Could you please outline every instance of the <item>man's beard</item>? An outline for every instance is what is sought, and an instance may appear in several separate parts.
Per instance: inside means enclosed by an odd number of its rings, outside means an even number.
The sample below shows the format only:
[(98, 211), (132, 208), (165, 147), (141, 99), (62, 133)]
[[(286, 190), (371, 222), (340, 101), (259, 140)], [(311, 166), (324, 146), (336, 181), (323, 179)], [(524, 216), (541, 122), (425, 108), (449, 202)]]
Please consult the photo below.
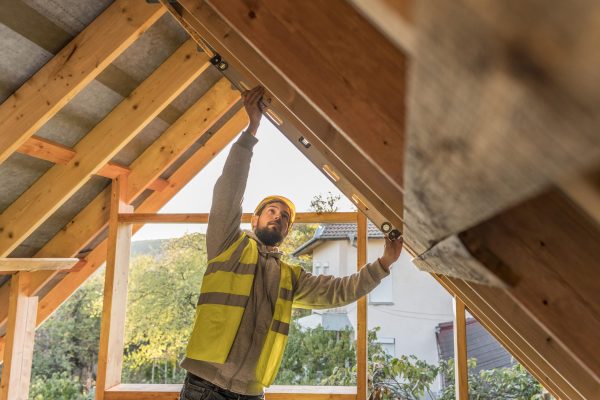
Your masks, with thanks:
[(255, 233), (256, 235), (262, 243), (268, 246), (275, 246), (282, 242), (284, 238), (280, 231), (272, 230), (266, 226), (261, 228), (256, 228)]

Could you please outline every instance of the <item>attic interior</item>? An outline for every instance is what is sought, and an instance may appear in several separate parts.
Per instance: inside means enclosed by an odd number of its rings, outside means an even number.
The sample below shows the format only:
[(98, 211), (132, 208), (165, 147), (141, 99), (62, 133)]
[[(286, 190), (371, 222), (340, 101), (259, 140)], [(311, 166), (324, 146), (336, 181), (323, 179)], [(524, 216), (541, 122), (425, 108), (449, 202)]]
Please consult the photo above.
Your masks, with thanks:
[[(359, 208), (358, 216), (329, 216), (331, 220), (357, 218), (364, 235), (367, 218), (379, 228), (386, 223), (403, 234), (405, 248), (418, 268), (429, 273), (476, 318), (556, 399), (599, 399), (600, 395), (600, 283), (598, 276), (600, 255), (600, 89), (600, 3), (588, 0), (552, 4), (537, 0), (495, 2), (383, 0), (240, 1), (216, 0), (141, 1), (1, 0), (0, 29), (3, 56), (0, 60), (0, 332), (0, 352), (3, 356), (1, 399), (27, 399), (34, 331), (104, 262), (116, 269), (124, 241), (144, 223), (158, 220), (156, 212), (243, 130), (248, 121), (240, 103), (240, 90), (262, 84), (267, 91), (267, 118)], [(117, 391), (120, 382), (110, 349), (119, 344), (119, 277), (117, 268), (103, 314), (104, 384), (96, 399), (176, 399), (179, 388), (146, 385)], [(348, 393), (270, 391), (267, 399), (366, 399), (366, 370), (361, 369), (356, 390)], [(203, 221), (205, 216), (170, 216)]]

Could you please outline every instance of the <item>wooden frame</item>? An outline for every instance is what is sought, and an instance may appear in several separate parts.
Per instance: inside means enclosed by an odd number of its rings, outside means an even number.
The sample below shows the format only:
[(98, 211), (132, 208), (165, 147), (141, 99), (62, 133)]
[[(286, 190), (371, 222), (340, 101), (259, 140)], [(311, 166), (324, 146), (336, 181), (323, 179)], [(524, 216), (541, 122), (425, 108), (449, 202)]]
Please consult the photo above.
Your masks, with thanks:
[(109, 226), (108, 248), (104, 288), (104, 299), (102, 315), (96, 387), (96, 399), (103, 400), (105, 391), (121, 383), (121, 376), (125, 327), (125, 318), (129, 264), (132, 230), (132, 223), (118, 223), (118, 216), (120, 212), (132, 211), (133, 207), (126, 204), (127, 179), (124, 175), (115, 179), (112, 184)]
[(4, 362), (0, 386), (0, 398), (4, 400), (24, 400), (28, 398), (32, 364), (35, 332), (35, 325), (38, 297), (30, 295), (29, 287), (31, 276), (29, 272), (19, 272), (12, 277), (10, 284), (9, 318), (6, 336), (6, 347), (4, 351)]
[[(119, 216), (119, 223), (189, 223), (204, 224), (208, 223), (209, 213), (174, 214), (146, 213), (121, 213)], [(306, 212), (297, 212), (295, 223), (356, 223), (356, 212), (350, 212), (322, 213)], [(252, 215), (252, 213), (243, 213), (241, 219), (241, 223), (250, 223)]]
[(149, 27), (165, 13), (164, 8), (133, 0), (118, 0), (99, 16), (32, 77), (28, 83), (22, 86), (0, 106), (0, 164), (22, 145), (45, 123), (94, 79)]
[[(139, 398), (142, 393), (145, 398), (176, 400), (182, 385), (139, 384), (120, 384), (123, 338), (117, 340), (116, 335), (124, 333), (125, 307), (120, 307), (113, 317), (115, 298), (121, 304), (126, 303), (126, 273), (127, 267), (114, 261), (119, 248), (128, 247), (132, 236), (123, 235), (119, 240), (115, 232), (124, 227), (130, 227), (134, 224), (157, 223), (191, 223), (204, 224), (208, 223), (208, 213), (184, 214), (168, 214), (120, 212), (114, 213), (114, 204), (111, 209), (108, 252), (107, 275), (105, 286), (105, 301), (103, 311), (101, 342), (98, 370), (97, 399), (102, 400), (126, 400)], [(266, 398), (270, 400), (298, 399), (315, 400), (335, 399), (340, 400), (366, 400), (368, 387), (367, 368), (367, 307), (366, 296), (358, 300), (357, 321), (357, 386), (329, 386), (325, 387), (307, 386), (272, 386), (266, 393)], [(344, 222), (357, 224), (357, 269), (366, 265), (367, 251), (367, 218), (362, 212), (342, 212), (338, 213), (296, 213), (296, 223)], [(241, 223), (249, 223), (252, 214), (246, 212), (241, 219)], [(120, 261), (128, 261), (128, 249)], [(124, 177), (120, 177), (121, 185), (126, 186)], [(116, 196), (113, 189), (113, 204)], [(120, 281), (116, 282), (117, 271)]]
[[(357, 301), (357, 340), (356, 344), (357, 364), (357, 389), (356, 400), (366, 400), (368, 397), (368, 348), (367, 303), (367, 296), (364, 296)], [(365, 214), (358, 212), (356, 213), (357, 227), (357, 270), (359, 270), (367, 263), (367, 248), (368, 238), (367, 219)]]
[(74, 267), (80, 260), (77, 258), (0, 258), (0, 274), (12, 274), (21, 271), (55, 270), (65, 270)]
[(102, 167), (192, 82), (196, 78), (210, 65), (206, 57), (198, 53), (193, 41), (187, 41), (181, 46), (164, 62), (128, 97), (121, 102), (73, 148), (78, 155), (65, 165), (55, 164), (5, 210), (0, 216), (0, 227), (4, 228), (0, 234), (0, 256), (6, 256), (86, 182), (88, 178)]
[[(209, 90), (131, 164), (128, 179), (127, 197), (130, 204), (145, 189), (150, 189), (163, 179), (157, 178), (216, 122), (218, 118), (237, 104), (240, 93), (219, 81)], [(74, 256), (107, 227), (110, 186), (99, 194), (41, 249), (36, 253), (35, 257), (58, 257), (66, 254)], [(211, 154), (216, 154), (236, 135), (242, 130), (247, 121), (246, 112), (238, 111), (218, 130), (190, 160), (197, 162), (200, 169), (212, 158)], [(173, 194), (172, 189), (179, 189), (180, 181), (172, 177), (160, 186), (165, 196), (153, 195), (151, 199), (160, 199), (156, 209), (151, 207), (137, 209), (153, 212), (160, 208), (167, 197)], [(41, 272), (34, 273), (32, 286), (35, 293), (54, 276), (54, 272)], [(188, 174), (198, 169), (180, 166), (185, 182), (190, 178)], [(0, 303), (8, 299), (8, 290), (0, 286)], [(0, 326), (6, 322), (6, 311), (0, 308)], [(193, 128), (182, 122), (187, 120)], [(211, 108), (211, 112), (206, 112), (206, 108)], [(147, 200), (142, 204), (151, 204)]]
[(455, 400), (469, 400), (468, 389), (468, 374), (467, 351), (466, 318), (465, 305), (456, 295), (453, 298), (454, 319), (453, 330), (454, 335), (455, 389)]
[[(393, 191), (395, 185), (387, 182), (388, 178), (379, 173), (361, 154), (359, 150), (304, 97), (285, 77), (266, 60), (204, 2), (192, 0), (180, 1), (180, 7), (170, 7), (166, 1), (162, 2), (195, 40), (202, 38), (218, 51), (231, 67), (225, 74), (234, 82), (245, 88), (257, 84), (263, 85), (269, 93), (269, 108), (276, 117), (272, 119), (282, 133), (319, 169), (327, 167), (343, 178), (337, 179), (331, 178), (342, 192), (349, 198), (353, 198), (358, 208), (367, 214), (377, 226), (387, 220), (401, 231), (402, 227), (403, 194), (401, 190)], [(311, 147), (307, 148), (298, 142), (301, 137), (305, 138)], [(352, 167), (347, 163), (353, 161)]]

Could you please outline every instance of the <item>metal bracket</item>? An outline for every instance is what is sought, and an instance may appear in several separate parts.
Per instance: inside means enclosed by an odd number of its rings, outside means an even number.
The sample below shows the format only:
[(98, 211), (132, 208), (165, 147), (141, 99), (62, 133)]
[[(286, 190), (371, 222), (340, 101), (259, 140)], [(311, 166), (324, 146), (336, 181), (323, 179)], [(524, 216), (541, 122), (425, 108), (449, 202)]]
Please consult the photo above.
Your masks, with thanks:
[(210, 60), (211, 64), (221, 71), (225, 71), (228, 67), (228, 63), (222, 59), (221, 55), (217, 53), (215, 53), (215, 54)]

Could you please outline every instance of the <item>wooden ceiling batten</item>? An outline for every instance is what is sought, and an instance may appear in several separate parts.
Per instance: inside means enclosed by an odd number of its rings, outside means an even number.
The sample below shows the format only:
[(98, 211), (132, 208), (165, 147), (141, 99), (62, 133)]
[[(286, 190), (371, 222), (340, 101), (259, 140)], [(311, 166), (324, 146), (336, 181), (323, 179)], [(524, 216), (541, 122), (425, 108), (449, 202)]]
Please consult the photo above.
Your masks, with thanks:
[(13, 273), (20, 271), (56, 270), (62, 270), (69, 269), (79, 262), (79, 258), (0, 258), (0, 274)]
[(164, 14), (164, 8), (133, 0), (118, 0), (106, 10), (31, 78), (0, 106), (0, 164), (14, 152), (46, 122), (124, 51), (135, 39)]

